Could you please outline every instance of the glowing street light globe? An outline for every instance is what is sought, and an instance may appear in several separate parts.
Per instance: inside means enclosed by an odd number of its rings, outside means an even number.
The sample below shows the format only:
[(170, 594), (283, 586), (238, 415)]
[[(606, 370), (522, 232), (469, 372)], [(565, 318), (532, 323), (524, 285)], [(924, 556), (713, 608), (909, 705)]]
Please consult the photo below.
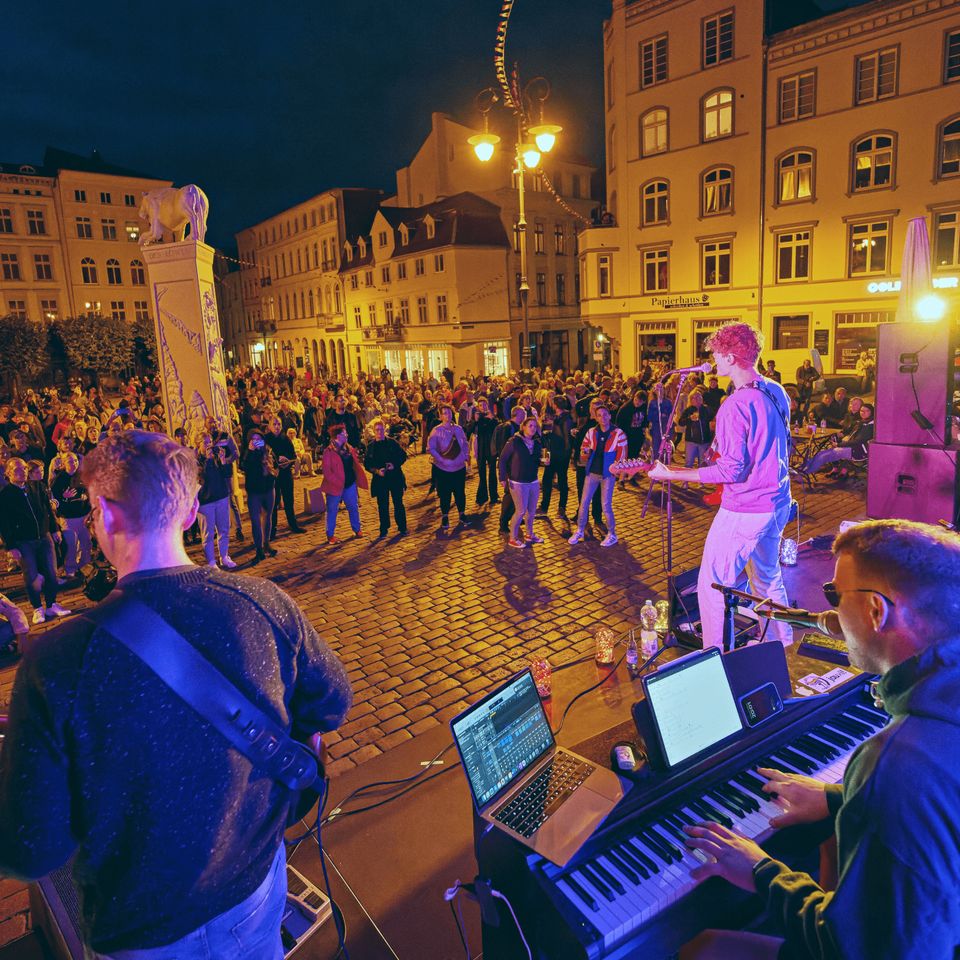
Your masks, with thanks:
[(520, 148), (520, 154), (524, 164), (529, 169), (535, 169), (539, 164), (541, 157), (541, 153), (533, 143), (525, 143)]
[(549, 153), (553, 148), (556, 141), (556, 137), (562, 130), (561, 126), (554, 124), (541, 124), (529, 128), (529, 132), (534, 138), (538, 149), (543, 153)]
[(914, 309), (915, 315), (920, 321), (929, 322), (935, 322), (939, 320), (944, 316), (946, 309), (945, 301), (940, 297), (935, 294), (927, 294), (916, 302)]
[(486, 132), (472, 136), (468, 139), (468, 143), (473, 146), (476, 155), (481, 162), (487, 162), (492, 158), (496, 144), (500, 142), (500, 137), (494, 134)]

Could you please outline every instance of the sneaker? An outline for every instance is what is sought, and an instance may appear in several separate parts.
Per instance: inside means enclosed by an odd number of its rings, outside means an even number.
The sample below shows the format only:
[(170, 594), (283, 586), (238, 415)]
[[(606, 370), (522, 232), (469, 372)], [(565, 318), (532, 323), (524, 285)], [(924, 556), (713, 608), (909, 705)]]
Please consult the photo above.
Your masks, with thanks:
[(600, 545), (603, 547), (609, 547), (614, 545), (619, 541), (616, 535), (612, 533), (608, 533)]
[(575, 545), (583, 541), (584, 537), (584, 532), (578, 529), (568, 540), (569, 545)]
[(52, 614), (57, 617), (61, 617), (69, 615), (73, 612), (56, 602), (46, 608), (46, 614), (48, 615)]
[(290, 527), (290, 532), (294, 534), (298, 534), (305, 533), (306, 529), (299, 525), (294, 527)]
[(363, 538), (364, 534), (363, 534), (362, 530), (358, 530), (354, 532), (354, 537), (355, 539), (359, 539)]
[(458, 520), (458, 526), (467, 528), (472, 525), (472, 521), (468, 516), (464, 515), (459, 515)]
[(254, 557), (251, 562), (251, 566), (259, 564), (261, 562), (265, 559), (265, 554), (261, 549), (257, 549)]
[(244, 541), (245, 537), (243, 530), (238, 528), (236, 532), (236, 539), (239, 541)]
[(524, 548), (524, 541), (516, 540), (511, 537), (508, 541), (508, 546), (515, 548), (520, 549)]
[(209, 568), (216, 570), (218, 569), (218, 565), (215, 561), (214, 562), (208, 563), (205, 565)]
[(278, 551), (273, 547), (268, 545), (264, 547), (264, 551), (268, 556), (273, 557), (278, 556)]
[(449, 520), (447, 516), (443, 516), (441, 519), (441, 529), (446, 530), (449, 526)]
[(544, 542), (543, 538), (536, 535), (531, 535), (527, 537), (527, 542), (531, 544), (541, 544)]
[(327, 541), (328, 545), (335, 545), (341, 542), (336, 536), (328, 536)]
[(221, 566), (226, 569), (233, 569), (237, 567), (237, 563), (228, 556), (226, 556), (221, 559)]
[(32, 618), (32, 624), (41, 624), (46, 621), (46, 617), (45, 612), (43, 608), (35, 608)]

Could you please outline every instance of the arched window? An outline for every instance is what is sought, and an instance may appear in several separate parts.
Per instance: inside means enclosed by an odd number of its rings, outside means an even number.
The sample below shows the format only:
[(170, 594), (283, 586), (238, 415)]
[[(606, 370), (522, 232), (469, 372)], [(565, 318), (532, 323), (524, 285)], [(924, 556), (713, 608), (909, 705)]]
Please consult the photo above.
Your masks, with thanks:
[(98, 284), (98, 277), (97, 268), (95, 262), (92, 258), (86, 257), (81, 260), (82, 282), (85, 284)]
[(790, 152), (779, 159), (777, 164), (778, 189), (776, 193), (780, 204), (813, 199), (814, 193), (814, 175), (815, 171), (813, 151), (800, 149)]
[(120, 265), (118, 260), (112, 258), (107, 260), (106, 267), (108, 284), (113, 285), (118, 285), (122, 284), (122, 278)]
[(938, 173), (940, 177), (950, 177), (960, 174), (960, 116), (947, 121), (941, 126), (938, 155)]
[(888, 134), (875, 134), (856, 141), (853, 150), (852, 191), (858, 191), (891, 186), (895, 152), (893, 136)]
[(338, 340), (338, 347), (339, 367), (341, 375), (346, 375), (347, 371), (345, 356), (345, 346), (343, 340)]
[(143, 262), (138, 259), (133, 259), (130, 264), (131, 274), (131, 283), (134, 285), (145, 285), (145, 275)]
[(324, 292), (325, 294), (325, 306), (327, 314), (333, 314), (332, 303), (332, 296), (331, 287), (327, 285)]
[(607, 149), (607, 154), (608, 170), (613, 171), (616, 166), (616, 126), (612, 124), (608, 132)]
[(732, 212), (733, 206), (733, 169), (729, 167), (715, 167), (702, 174), (701, 205), (702, 216), (707, 216)]
[(340, 289), (339, 285), (335, 285), (334, 288), (335, 313), (339, 314), (342, 312), (341, 303), (341, 298)]
[(655, 180), (647, 183), (641, 188), (641, 222), (643, 227), (665, 223), (669, 220), (669, 183), (665, 180)]
[(640, 117), (640, 150), (642, 157), (651, 156), (667, 151), (669, 142), (668, 133), (668, 110), (660, 107), (649, 110)]
[(314, 292), (310, 288), (308, 297), (309, 315), (311, 317), (315, 316), (315, 303)]
[(733, 112), (734, 90), (725, 87), (705, 96), (702, 102), (702, 140), (707, 141), (733, 135)]

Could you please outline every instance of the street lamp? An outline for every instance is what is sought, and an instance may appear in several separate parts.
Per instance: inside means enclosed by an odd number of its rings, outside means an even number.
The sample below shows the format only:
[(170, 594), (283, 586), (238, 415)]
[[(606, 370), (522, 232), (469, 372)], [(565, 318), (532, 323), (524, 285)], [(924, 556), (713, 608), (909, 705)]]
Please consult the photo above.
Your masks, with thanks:
[[(512, 110), (516, 118), (516, 138), (514, 146), (514, 167), (512, 172), (516, 179), (518, 194), (518, 214), (517, 229), (519, 236), (520, 268), (520, 292), (523, 322), (523, 346), (521, 354), (521, 369), (530, 369), (532, 356), (529, 332), (529, 287), (527, 271), (525, 200), (525, 170), (535, 170), (539, 165), (543, 154), (551, 151), (562, 128), (558, 125), (543, 123), (543, 105), (550, 93), (550, 85), (544, 77), (535, 77), (524, 86), (522, 94), (518, 95), (519, 82), (515, 71)], [(475, 104), (483, 118), (483, 132), (467, 139), (481, 162), (488, 162), (493, 156), (500, 137), (489, 132), (488, 115), (491, 107), (501, 99), (493, 88), (486, 88), (475, 97)], [(528, 125), (524, 103), (537, 104), (539, 124)]]

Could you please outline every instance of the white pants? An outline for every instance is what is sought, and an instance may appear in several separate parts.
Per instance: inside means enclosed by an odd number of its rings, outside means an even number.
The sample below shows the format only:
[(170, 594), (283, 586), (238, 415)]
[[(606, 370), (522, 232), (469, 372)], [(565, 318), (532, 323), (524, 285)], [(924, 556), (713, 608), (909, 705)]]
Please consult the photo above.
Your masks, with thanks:
[[(705, 541), (698, 582), (698, 599), (701, 618), (704, 647), (721, 647), (723, 642), (724, 600), (723, 593), (712, 588), (712, 582), (736, 588), (746, 572), (752, 593), (787, 605), (787, 595), (783, 583), (779, 559), (780, 539), (790, 511), (786, 507), (779, 513), (738, 513), (720, 507)], [(769, 621), (767, 639), (775, 639), (786, 645), (792, 644), (793, 630), (787, 623)]]

